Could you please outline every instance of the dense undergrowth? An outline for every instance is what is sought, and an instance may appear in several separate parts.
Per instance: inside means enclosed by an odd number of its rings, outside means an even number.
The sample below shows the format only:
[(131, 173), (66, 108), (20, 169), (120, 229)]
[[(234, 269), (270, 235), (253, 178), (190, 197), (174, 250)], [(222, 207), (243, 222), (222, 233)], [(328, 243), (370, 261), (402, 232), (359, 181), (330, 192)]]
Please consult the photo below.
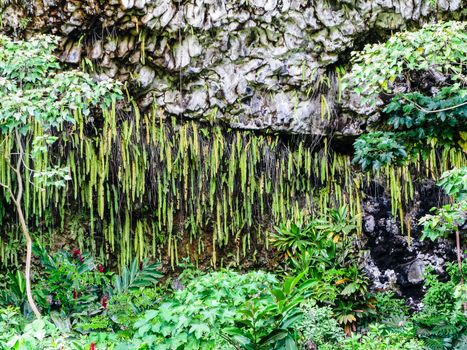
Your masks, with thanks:
[[(187, 267), (181, 276), (160, 282), (156, 267), (152, 265), (135, 263), (119, 277), (103, 270), (92, 258), (81, 255), (60, 252), (49, 259), (62, 264), (58, 270), (44, 264), (44, 275), (35, 289), (37, 295), (46, 295), (45, 299), (37, 298), (46, 315), (39, 320), (32, 320), (21, 286), (21, 275), (11, 276), (8, 287), (2, 290), (0, 316), (0, 348), (5, 349), (253, 349), (402, 349), (464, 349), (467, 344), (466, 330), (467, 324), (462, 308), (462, 295), (455, 291), (460, 278), (455, 265), (448, 265), (449, 279), (442, 283), (434, 273), (427, 274), (427, 290), (421, 310), (410, 314), (404, 301), (387, 292), (372, 294), (366, 289), (360, 291), (362, 298), (372, 299), (372, 310), (357, 310), (355, 306), (347, 308), (359, 314), (354, 330), (346, 336), (342, 324), (342, 304), (348, 297), (353, 282), (336, 280), (344, 286), (332, 301), (316, 291), (324, 289), (334, 290), (337, 282), (312, 279), (301, 283), (302, 276), (286, 278), (262, 271), (242, 273), (232, 271), (204, 272)], [(328, 268), (325, 273), (341, 277), (335, 268)], [(318, 289), (313, 283), (317, 281), (321, 284)]]
[(35, 255), (39, 257), (34, 294), (34, 298), (44, 316), (35, 320), (26, 298), (23, 273), (11, 273), (4, 279), (0, 296), (0, 343), (1, 349), (217, 349), (247, 350), (286, 349), (464, 349), (467, 344), (467, 321), (464, 309), (466, 286), (460, 283), (467, 271), (466, 264), (461, 272), (455, 263), (446, 265), (448, 279), (442, 281), (434, 271), (426, 270), (426, 290), (421, 309), (414, 312), (391, 291), (371, 291), (368, 279), (359, 267), (360, 257), (355, 223), (344, 206), (301, 225), (282, 225), (270, 237), (271, 243), (285, 262), (274, 272), (201, 271), (187, 262), (180, 267), (182, 274), (163, 277), (158, 264), (135, 260), (118, 275), (107, 270), (104, 263), (78, 250), (50, 254), (41, 246), (35, 245)]

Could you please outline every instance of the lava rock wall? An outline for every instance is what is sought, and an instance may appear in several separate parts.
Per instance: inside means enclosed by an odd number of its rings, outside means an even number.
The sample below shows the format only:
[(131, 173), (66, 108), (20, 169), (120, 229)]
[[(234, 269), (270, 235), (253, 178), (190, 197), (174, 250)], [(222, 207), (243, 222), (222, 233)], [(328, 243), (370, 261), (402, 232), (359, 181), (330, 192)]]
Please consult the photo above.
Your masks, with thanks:
[[(340, 113), (338, 106), (340, 90), (339, 79), (342, 73), (340, 67), (348, 62), (350, 51), (385, 36), (391, 32), (415, 26), (441, 18), (457, 18), (462, 15), (462, 0), (358, 0), (333, 1), (325, 0), (82, 0), (77, 1), (45, 0), (10, 0), (3, 9), (3, 31), (18, 35), (46, 32), (63, 37), (61, 59), (71, 64), (81, 64), (101, 77), (107, 76), (129, 82), (131, 94), (138, 95), (140, 106), (146, 107), (154, 103), (165, 111), (164, 115), (211, 121), (221, 121), (233, 127), (249, 129), (266, 129), (309, 134), (325, 134), (336, 128), (343, 134), (357, 134), (362, 123)], [(340, 115), (341, 119), (336, 125), (336, 115)]]

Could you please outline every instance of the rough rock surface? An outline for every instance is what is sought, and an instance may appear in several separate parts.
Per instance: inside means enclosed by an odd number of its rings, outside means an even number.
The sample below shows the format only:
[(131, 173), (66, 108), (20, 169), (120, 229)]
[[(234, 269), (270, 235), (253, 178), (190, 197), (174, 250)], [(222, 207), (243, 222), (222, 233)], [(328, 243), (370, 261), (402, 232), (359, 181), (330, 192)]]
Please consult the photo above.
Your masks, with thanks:
[(406, 232), (402, 233), (400, 224), (392, 217), (390, 203), (387, 197), (379, 193), (370, 194), (364, 204), (363, 228), (365, 244), (367, 251), (363, 264), (365, 270), (373, 281), (375, 289), (383, 290), (392, 289), (409, 299), (412, 307), (416, 307), (420, 301), (424, 291), (424, 274), (426, 266), (431, 266), (438, 274), (445, 274), (444, 265), (446, 261), (455, 261), (455, 249), (453, 242), (443, 241), (434, 243), (429, 240), (420, 241), (420, 229), (417, 223), (421, 216), (427, 213), (430, 208), (440, 205), (440, 191), (431, 180), (420, 188), (415, 195), (416, 200), (411, 210), (406, 216), (410, 218), (412, 231), (410, 238)]
[(100, 76), (108, 76), (130, 82), (132, 91), (139, 96), (140, 105), (147, 106), (154, 102), (168, 115), (212, 121), (222, 121), (233, 127), (252, 129), (267, 129), (310, 134), (324, 134), (334, 127), (344, 134), (357, 134), (362, 123), (345, 117), (337, 123), (338, 78), (336, 67), (347, 61), (349, 52), (392, 31), (420, 25), (437, 18), (462, 16), (462, 0), (439, 0), (435, 6), (428, 0), (347, 0), (343, 1), (311, 0), (90, 0), (36, 0), (28, 1), (18, 0), (10, 3), (3, 11), (4, 30), (14, 34), (43, 31), (64, 37), (61, 57), (63, 61), (73, 64), (85, 62), (88, 67), (92, 64)]

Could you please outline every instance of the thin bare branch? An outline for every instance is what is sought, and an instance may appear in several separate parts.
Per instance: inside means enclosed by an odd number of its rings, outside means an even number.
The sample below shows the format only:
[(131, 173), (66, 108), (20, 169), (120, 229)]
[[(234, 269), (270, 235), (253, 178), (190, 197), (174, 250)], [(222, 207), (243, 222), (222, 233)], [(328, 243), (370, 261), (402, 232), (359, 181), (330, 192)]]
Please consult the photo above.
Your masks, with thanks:
[(447, 111), (451, 110), (467, 105), (467, 101), (457, 105), (436, 110), (430, 110), (426, 109), (420, 105), (413, 101), (405, 97), (403, 97), (404, 100), (412, 104), (419, 110), (425, 113), (429, 114), (434, 113), (438, 113)]
[(9, 186), (5, 184), (0, 182), (0, 186), (6, 189), (8, 192), (15, 205), (16, 205), (16, 199), (10, 186)]

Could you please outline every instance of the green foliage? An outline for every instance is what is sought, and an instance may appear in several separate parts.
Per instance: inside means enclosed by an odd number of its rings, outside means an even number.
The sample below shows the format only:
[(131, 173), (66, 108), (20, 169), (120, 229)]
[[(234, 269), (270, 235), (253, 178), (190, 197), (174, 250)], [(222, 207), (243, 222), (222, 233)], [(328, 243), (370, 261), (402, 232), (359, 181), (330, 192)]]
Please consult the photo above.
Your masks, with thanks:
[(450, 147), (457, 146), (467, 149), (464, 144), (467, 133), (467, 90), (454, 86), (442, 88), (440, 92), (434, 96), (426, 96), (417, 92), (397, 95), (383, 110), (388, 117), (386, 127), (394, 131), (383, 131), (371, 132), (358, 138), (354, 144), (355, 150), (355, 162), (361, 166), (363, 170), (378, 170), (384, 166), (392, 164), (399, 165), (403, 164), (409, 159), (421, 155), (426, 157), (434, 146)]
[(245, 306), (239, 310), (239, 314), (240, 318), (236, 316), (235, 326), (226, 328), (221, 331), (224, 336), (236, 349), (251, 350), (291, 350), (298, 349), (297, 344), (298, 338), (297, 323), (301, 320), (303, 313), (299, 306), (304, 300), (299, 287), (296, 291), (296, 286), (301, 279), (301, 276), (287, 278), (280, 288), (276, 287), (272, 288), (271, 292), (274, 297), (266, 293), (262, 293), (247, 302)]
[(459, 286), (461, 276), (455, 264), (448, 264), (446, 268), (450, 278), (444, 283), (434, 274), (429, 271), (426, 277), (427, 292), (423, 300), (423, 310), (407, 315), (407, 307), (391, 293), (380, 293), (375, 296), (377, 315), (370, 318), (377, 321), (345, 337), (339, 325), (339, 308), (344, 306), (339, 305), (320, 307), (321, 303), (307, 297), (313, 284), (300, 282), (303, 276), (286, 278), (282, 284), (272, 275), (261, 272), (241, 274), (230, 271), (212, 273), (190, 278), (181, 290), (171, 291), (146, 287), (125, 291), (110, 298), (108, 307), (97, 314), (82, 317), (74, 329), (63, 327), (53, 312), (39, 321), (30, 322), (19, 314), (19, 310), (11, 307), (0, 308), (0, 349), (17, 349), (26, 350), (41, 349), (78, 350), (99, 349), (131, 350), (168, 349), (172, 350), (193, 349), (205, 350), (276, 349), (307, 349), (316, 347), (320, 350), (398, 350), (445, 349), (460, 350), (465, 347), (467, 323), (463, 308), (465, 300), (465, 286)]
[(378, 322), (383, 322), (397, 317), (401, 318), (408, 315), (409, 309), (404, 300), (396, 297), (394, 292), (381, 292), (374, 295), (375, 301), (375, 308), (374, 319)]
[(52, 332), (56, 337), (58, 334), (56, 328), (48, 321), (42, 319), (33, 321), (33, 322), (25, 325), (24, 328), (18, 328), (17, 320), (18, 318), (13, 309), (8, 309), (4, 310), (0, 310), (0, 317), (6, 319), (6, 317), (11, 318), (8, 322), (4, 322), (0, 321), (0, 326), (5, 326), (8, 328), (0, 328), (6, 331), (6, 333), (2, 332), (0, 335), (0, 348), (3, 349), (28, 350), (40, 349), (50, 349), (53, 341), (48, 337)]
[[(463, 336), (467, 331), (467, 320), (461, 300), (455, 297), (465, 298), (456, 293), (459, 289), (460, 274), (457, 268), (454, 264), (449, 264), (446, 268), (451, 278), (446, 282), (439, 281), (438, 276), (432, 273), (428, 269), (426, 279), (426, 284), (428, 288), (423, 300), (424, 307), (420, 312), (414, 315), (414, 322), (417, 327), (417, 331), (420, 338), (424, 340), (430, 349), (453, 349), (462, 343), (465, 345)], [(467, 267), (463, 266), (463, 274), (467, 273)]]
[(145, 344), (151, 349), (201, 349), (205, 350), (214, 349), (228, 349), (228, 343), (220, 335), (223, 329), (234, 325), (234, 319), (239, 310), (243, 308), (245, 304), (259, 294), (269, 293), (271, 287), (277, 284), (277, 280), (272, 275), (260, 272), (250, 272), (243, 275), (228, 271), (207, 274), (192, 280), (181, 290), (175, 291), (173, 295), (160, 303), (158, 309), (146, 311), (140, 320), (136, 322), (134, 326), (136, 333), (135, 339)]
[(441, 237), (447, 237), (467, 223), (467, 200), (463, 200), (463, 201), (445, 205), (440, 208), (431, 208), (435, 215), (426, 215), (419, 220), (419, 222), (423, 227), (423, 234), (421, 238), (422, 240), (426, 238), (433, 240), (435, 240)]
[[(455, 84), (447, 87), (443, 87), (437, 94), (428, 96), (418, 92), (414, 92), (396, 95), (385, 108), (384, 111), (389, 117), (387, 122), (389, 126), (395, 130), (405, 132), (404, 138), (414, 143), (413, 147), (417, 150), (422, 150), (422, 146), (435, 142), (439, 145), (453, 145), (461, 139), (460, 132), (466, 132), (467, 128), (465, 122), (467, 119), (467, 89), (461, 88), (459, 84)], [(421, 143), (420, 147), (417, 143)]]
[(440, 186), (446, 193), (448, 195), (452, 197), (457, 201), (462, 201), (463, 199), (467, 199), (467, 167), (461, 167), (459, 168), (455, 168), (444, 173), (442, 175), (438, 182), (438, 186)]
[(134, 259), (129, 267), (124, 267), (121, 274), (114, 277), (112, 294), (120, 294), (129, 291), (135, 291), (145, 287), (153, 286), (164, 275), (159, 271), (160, 265), (159, 263), (149, 264), (147, 260), (140, 262), (136, 259)]
[[(421, 155), (426, 157), (434, 147), (458, 147), (467, 151), (467, 91), (463, 85), (466, 75), (467, 52), (463, 43), (467, 40), (466, 22), (446, 22), (426, 25), (420, 30), (415, 32), (402, 32), (391, 37), (386, 43), (368, 46), (360, 53), (354, 54), (352, 71), (344, 79), (351, 89), (364, 96), (364, 103), (368, 98), (375, 102), (380, 92), (392, 97), (394, 85), (403, 83), (407, 87), (406, 92), (395, 95), (383, 109), (383, 124), (378, 126), (379, 130), (359, 137), (355, 143), (355, 161), (365, 170), (378, 170), (389, 164), (400, 165)], [(417, 92), (417, 84), (424, 79), (424, 74), (433, 75), (445, 75), (445, 80), (439, 90), (434, 89), (429, 92)]]
[(6, 283), (0, 291), (0, 307), (15, 306), (19, 307), (22, 310), (23, 314), (28, 314), (30, 310), (26, 301), (26, 291), (24, 274), (19, 271), (14, 272), (9, 272), (6, 277)]
[(281, 252), (286, 254), (287, 268), (291, 270), (293, 275), (302, 276), (307, 281), (303, 283), (307, 288), (307, 295), (322, 304), (332, 306), (338, 322), (344, 326), (348, 334), (355, 325), (356, 319), (365, 317), (372, 312), (373, 307), (371, 298), (368, 294), (369, 279), (357, 267), (358, 259), (353, 242), (356, 232), (355, 220), (348, 217), (347, 209), (343, 207), (336, 210), (331, 210), (323, 217), (314, 219), (308, 224), (301, 227), (293, 224), (289, 228), (285, 226), (279, 227), (271, 237), (273, 245)]
[(35, 350), (39, 349), (44, 350), (87, 350), (92, 349), (91, 345), (94, 344), (95, 349), (122, 350), (136, 350), (138, 346), (133, 346), (127, 343), (116, 334), (112, 333), (95, 333), (85, 336), (74, 333), (62, 333), (50, 320), (47, 316), (40, 320), (28, 321), (21, 317), (19, 311), (13, 308), (0, 309), (0, 350)]
[(100, 273), (97, 269), (97, 265), (92, 257), (77, 251), (71, 253), (63, 251), (58, 252), (53, 255), (49, 255), (42, 247), (36, 247), (36, 252), (39, 257), (44, 268), (41, 279), (36, 287), (37, 301), (44, 313), (49, 314), (54, 311), (59, 313), (59, 317), (66, 319), (70, 317), (74, 319), (84, 317), (98, 312), (101, 308), (101, 304), (100, 300), (106, 292), (107, 287), (110, 281), (108, 274)]
[(75, 123), (76, 112), (88, 117), (92, 107), (110, 108), (115, 101), (121, 98), (122, 94), (114, 82), (109, 81), (95, 82), (88, 75), (78, 71), (59, 72), (60, 66), (58, 60), (53, 53), (56, 47), (58, 38), (42, 35), (27, 41), (14, 41), (4, 36), (0, 36), (0, 130), (8, 133), (18, 128), (24, 136), (37, 122), (44, 130), (57, 129), (64, 123)]
[[(132, 330), (128, 326), (136, 322), (139, 317), (147, 310), (152, 309), (161, 303), (163, 298), (164, 298), (163, 289), (151, 287), (152, 288), (142, 288), (135, 290), (127, 290), (123, 292), (112, 296), (109, 300), (106, 313), (101, 318), (102, 323), (99, 325), (95, 325), (94, 329), (106, 329), (110, 327), (114, 329), (125, 331), (129, 334), (132, 334)], [(85, 322), (82, 327), (86, 326)]]
[(432, 240), (442, 237), (446, 237), (459, 230), (467, 223), (467, 200), (466, 196), (467, 190), (467, 167), (453, 169), (444, 173), (437, 185), (441, 187), (451, 196), (454, 197), (454, 203), (444, 205), (440, 208), (432, 208), (433, 215), (426, 215), (419, 220), (419, 224), (423, 225), (423, 232), (422, 239), (428, 238)]
[[(127, 329), (129, 324), (133, 323), (141, 312), (154, 306), (154, 302), (160, 297), (160, 290), (153, 288), (162, 276), (159, 270), (161, 264), (144, 261), (138, 263), (136, 258), (129, 267), (125, 267), (120, 275), (104, 271), (104, 267), (96, 262), (94, 258), (78, 250), (70, 252), (60, 251), (50, 256), (42, 246), (35, 246), (35, 252), (40, 260), (42, 267), (40, 278), (35, 289), (36, 299), (43, 313), (50, 316), (52, 322), (62, 331), (70, 332), (72, 328), (84, 332), (114, 329), (118, 330)], [(21, 307), (24, 314), (28, 315), (30, 311), (25, 303), (24, 278), (21, 273), (9, 274), (10, 282), (0, 296), (0, 307), (10, 305)]]
[(394, 34), (387, 42), (381, 44), (367, 45), (362, 52), (353, 53), (352, 64), (352, 70), (343, 78), (345, 86), (368, 98), (373, 99), (378, 95), (380, 91), (391, 92), (392, 83), (398, 78), (402, 78), (407, 71), (421, 71), (431, 69), (450, 76), (453, 81), (460, 80), (464, 75), (463, 65), (467, 64), (467, 53), (465, 49), (465, 43), (467, 39), (466, 22), (444, 22), (444, 23), (428, 24), (418, 31), (412, 32), (402, 32)]
[(332, 310), (330, 306), (319, 307), (313, 302), (308, 302), (301, 308), (304, 314), (297, 328), (301, 334), (302, 340), (302, 347), (304, 347), (311, 342), (319, 348), (317, 349), (321, 349), (321, 346), (340, 343), (344, 338), (344, 333), (335, 318)]
[(274, 247), (282, 253), (284, 253), (294, 274), (299, 276), (303, 271), (311, 269), (321, 270), (341, 264), (347, 263), (353, 253), (351, 248), (352, 242), (352, 237), (356, 232), (355, 218), (349, 218), (347, 207), (344, 206), (337, 209), (328, 209), (326, 215), (313, 219), (307, 224), (299, 226), (294, 223), (277, 227), (275, 232), (270, 235), (270, 239)]
[[(290, 261), (295, 273), (299, 273), (306, 268), (310, 266), (322, 267), (323, 268), (330, 265), (332, 260), (336, 254), (336, 245), (329, 237), (329, 232), (326, 231), (328, 227), (324, 221), (320, 220), (313, 220), (310, 224), (300, 227), (293, 223), (289, 227), (283, 226), (276, 229), (276, 233), (271, 234), (272, 244), (280, 251), (284, 252)], [(303, 264), (304, 260), (299, 261), (299, 259), (306, 256), (306, 266)]]
[(355, 141), (354, 146), (355, 151), (354, 158), (354, 163), (359, 164), (364, 171), (372, 170), (377, 171), (383, 167), (392, 163), (401, 165), (405, 163), (407, 159), (407, 152), (404, 143), (400, 141), (400, 136), (393, 132), (371, 132), (361, 136)]
[(417, 350), (424, 349), (424, 344), (421, 342), (415, 339), (415, 333), (413, 327), (408, 326), (399, 332), (388, 331), (384, 325), (378, 324), (371, 324), (368, 331), (365, 335), (359, 334), (355, 334), (344, 340), (338, 348), (344, 350), (372, 350), (376, 349), (381, 350)]
[[(38, 128), (45, 133), (32, 139), (32, 149), (30, 155), (32, 159), (41, 161), (41, 154), (46, 154), (49, 147), (59, 138), (52, 133), (62, 132), (65, 124), (72, 125), (76, 123), (77, 119), (90, 116), (92, 108), (110, 109), (123, 95), (118, 85), (110, 80), (98, 82), (93, 81), (89, 75), (78, 71), (60, 71), (60, 63), (53, 53), (58, 43), (58, 38), (42, 35), (32, 38), (27, 41), (15, 41), (3, 35), (0, 38), (0, 133), (14, 135), (18, 133), (24, 136)], [(39, 168), (35, 169), (34, 177), (42, 181), (36, 185), (48, 185), (65, 186), (64, 181), (71, 179), (68, 168), (53, 167)]]

